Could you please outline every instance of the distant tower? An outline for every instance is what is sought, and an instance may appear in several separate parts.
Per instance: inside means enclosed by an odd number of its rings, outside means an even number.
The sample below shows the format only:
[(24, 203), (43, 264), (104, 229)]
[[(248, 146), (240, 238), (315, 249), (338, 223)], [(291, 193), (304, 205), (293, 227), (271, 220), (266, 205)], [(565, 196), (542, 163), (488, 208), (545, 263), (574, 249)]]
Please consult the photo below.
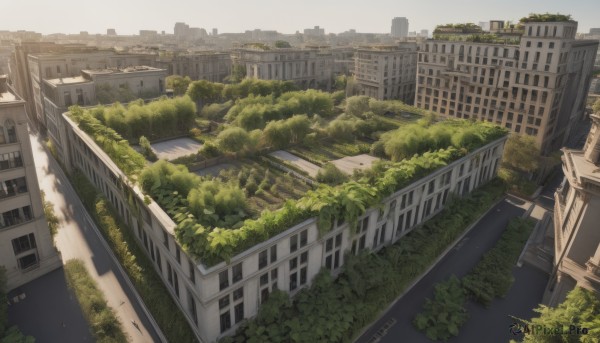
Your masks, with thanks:
[(213, 28), (212, 30), (212, 34), (213, 36), (217, 36), (218, 34), (218, 30), (217, 28)]
[(391, 32), (391, 36), (400, 38), (409, 36), (408, 35), (408, 31), (409, 25), (408, 19), (404, 17), (395, 17), (392, 21)]
[(116, 36), (117, 34), (115, 29), (114, 28), (111, 28), (107, 29), (107, 35), (110, 36)]

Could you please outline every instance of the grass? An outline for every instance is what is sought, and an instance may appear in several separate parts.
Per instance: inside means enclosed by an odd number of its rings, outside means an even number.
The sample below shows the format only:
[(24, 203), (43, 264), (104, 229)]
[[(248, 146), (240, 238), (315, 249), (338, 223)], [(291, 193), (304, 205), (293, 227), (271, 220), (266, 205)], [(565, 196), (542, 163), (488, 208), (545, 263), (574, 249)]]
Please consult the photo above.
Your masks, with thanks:
[(87, 271), (82, 261), (76, 260), (69, 260), (64, 266), (65, 273), (68, 286), (74, 291), (83, 313), (86, 320), (90, 326), (92, 332), (98, 343), (113, 343), (128, 342), (129, 340), (123, 330), (123, 326), (116, 315), (114, 309), (109, 307), (102, 291), (98, 289), (97, 283), (92, 278)]

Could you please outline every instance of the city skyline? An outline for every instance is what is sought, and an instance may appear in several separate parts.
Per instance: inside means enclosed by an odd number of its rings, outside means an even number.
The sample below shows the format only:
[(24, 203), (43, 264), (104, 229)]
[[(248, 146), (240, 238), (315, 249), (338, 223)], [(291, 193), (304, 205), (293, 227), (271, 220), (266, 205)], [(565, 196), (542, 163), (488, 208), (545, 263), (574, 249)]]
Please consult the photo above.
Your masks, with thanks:
[[(216, 27), (220, 33), (235, 33), (254, 29), (273, 30), (289, 34), (318, 25), (324, 28), (326, 33), (338, 33), (353, 29), (358, 32), (389, 33), (392, 19), (396, 17), (407, 17), (410, 23), (409, 31), (432, 30), (436, 25), (449, 23), (486, 21), (495, 19), (515, 22), (530, 13), (555, 13), (570, 14), (579, 23), (578, 32), (588, 32), (590, 28), (599, 27), (600, 23), (594, 16), (600, 9), (600, 2), (589, 0), (579, 0), (576, 7), (571, 2), (549, 1), (544, 2), (532, 1), (525, 3), (514, 0), (499, 2), (489, 2), (484, 5), (481, 1), (467, 0), (459, 4), (429, 0), (418, 2), (379, 0), (365, 8), (363, 3), (352, 0), (341, 6), (335, 3), (311, 0), (304, 2), (302, 8), (292, 7), (288, 3), (271, 0), (260, 0), (249, 3), (230, 0), (217, 6), (204, 2), (180, 1), (178, 6), (164, 8), (164, 4), (156, 0), (119, 2), (110, 0), (83, 8), (74, 0), (60, 0), (49, 3), (41, 0), (11, 1), (0, 5), (0, 12), (15, 14), (4, 18), (0, 30), (30, 30), (44, 34), (65, 33), (71, 34), (86, 31), (92, 34), (106, 34), (107, 28), (114, 28), (119, 35), (138, 34), (139, 30), (153, 30), (172, 33), (175, 22), (184, 22), (193, 27), (201, 27), (209, 32)], [(74, 8), (77, 16), (65, 15), (65, 9)], [(30, 20), (24, 20), (28, 10)]]

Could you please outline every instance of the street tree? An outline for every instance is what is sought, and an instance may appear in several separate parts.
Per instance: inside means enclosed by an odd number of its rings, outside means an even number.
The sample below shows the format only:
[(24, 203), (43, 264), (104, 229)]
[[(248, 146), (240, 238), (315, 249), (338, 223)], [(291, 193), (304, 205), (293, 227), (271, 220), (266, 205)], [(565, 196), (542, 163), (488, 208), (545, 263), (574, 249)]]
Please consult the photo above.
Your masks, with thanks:
[(535, 172), (539, 165), (540, 155), (540, 151), (536, 144), (534, 136), (521, 135), (517, 134), (512, 134), (507, 141), (504, 151), (503, 160), (503, 164), (518, 171), (529, 173)]

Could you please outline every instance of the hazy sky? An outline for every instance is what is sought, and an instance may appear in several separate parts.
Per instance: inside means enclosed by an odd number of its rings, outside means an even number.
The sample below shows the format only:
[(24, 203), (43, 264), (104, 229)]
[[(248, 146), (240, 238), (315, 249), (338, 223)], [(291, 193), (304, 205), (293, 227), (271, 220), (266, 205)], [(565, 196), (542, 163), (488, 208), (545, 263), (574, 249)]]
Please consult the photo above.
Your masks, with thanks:
[(600, 0), (376, 0), (295, 0), (127, 0), (0, 0), (0, 30), (29, 30), (45, 33), (77, 33), (82, 30), (91, 33), (106, 33), (106, 28), (115, 28), (118, 34), (137, 34), (140, 29), (173, 32), (174, 23), (181, 21), (193, 26), (207, 29), (218, 28), (219, 32), (240, 32), (256, 28), (274, 30), (284, 33), (292, 33), (317, 25), (324, 27), (327, 33), (337, 33), (352, 29), (362, 32), (389, 32), (392, 18), (398, 15), (409, 18), (409, 30), (432, 29), (438, 24), (462, 22), (475, 22), (499, 19), (516, 21), (530, 13), (556, 13), (571, 14), (579, 23), (578, 32), (588, 32), (590, 27), (600, 27)]

